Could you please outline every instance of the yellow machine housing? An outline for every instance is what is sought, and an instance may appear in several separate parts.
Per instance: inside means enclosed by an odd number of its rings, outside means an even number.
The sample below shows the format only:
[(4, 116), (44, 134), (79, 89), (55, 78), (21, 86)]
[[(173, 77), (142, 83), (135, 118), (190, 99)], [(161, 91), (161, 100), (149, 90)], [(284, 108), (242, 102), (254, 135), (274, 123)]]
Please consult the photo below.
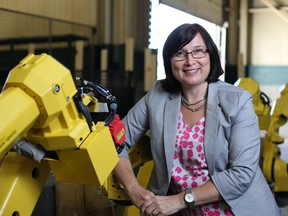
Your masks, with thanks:
[(280, 127), (284, 125), (287, 121), (288, 115), (288, 82), (286, 84), (281, 92), (280, 97), (276, 101), (273, 107), (271, 114), (271, 119), (268, 130), (264, 138), (262, 151), (262, 155), (263, 161), (262, 168), (264, 175), (269, 183), (270, 183), (274, 192), (279, 193), (288, 193), (288, 164), (283, 160), (279, 157), (280, 153), (279, 148), (276, 146), (284, 142), (284, 138), (279, 135), (279, 131)]
[(40, 114), (35, 123), (28, 132), (26, 139), (31, 142), (40, 144), (48, 150), (65, 149), (78, 148), (90, 131), (85, 119), (80, 118), (79, 114), (73, 101), (73, 97), (77, 91), (74, 82), (68, 69), (67, 69), (50, 56), (44, 54), (39, 56), (29, 55), (24, 59), (12, 70), (4, 87), (4, 91), (10, 87), (17, 87), (21, 89), (32, 98), (37, 104)]
[[(47, 54), (36, 55), (30, 54), (15, 67), (10, 72), (0, 96), (0, 159), (5, 158), (0, 168), (0, 215), (31, 215), (50, 170), (54, 173), (56, 180), (86, 184), (103, 185), (119, 160), (108, 126), (104, 126), (103, 122), (93, 123), (91, 127), (81, 112), (79, 112), (73, 99), (77, 91), (69, 70)], [(9, 150), (21, 139), (43, 147), (51, 157), (47, 156), (39, 163), (23, 157)], [(95, 102), (94, 95), (85, 95), (84, 104)]]

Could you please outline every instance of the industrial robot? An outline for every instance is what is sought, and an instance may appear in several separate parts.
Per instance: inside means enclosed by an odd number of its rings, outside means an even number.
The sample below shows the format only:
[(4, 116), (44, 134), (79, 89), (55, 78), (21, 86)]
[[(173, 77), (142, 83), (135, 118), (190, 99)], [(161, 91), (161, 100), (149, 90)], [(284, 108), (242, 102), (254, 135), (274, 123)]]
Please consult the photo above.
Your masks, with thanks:
[(279, 135), (279, 131), (280, 127), (284, 125), (287, 121), (288, 115), (288, 83), (286, 84), (281, 92), (280, 99), (279, 97), (271, 108), (270, 104), (270, 100), (264, 93), (260, 92), (259, 86), (257, 82), (251, 78), (241, 78), (234, 84), (237, 86), (247, 90), (252, 94), (254, 107), (255, 111), (258, 116), (259, 120), (259, 126), (261, 130), (265, 130), (266, 134), (262, 140), (261, 156), (261, 160), (260, 162), (263, 173), (272, 190), (276, 196), (283, 196), (288, 197), (288, 164), (281, 157), (281, 152), (279, 148), (280, 144), (284, 143), (284, 138)]
[[(102, 86), (79, 78), (74, 80), (71, 75), (70, 71), (52, 57), (46, 54), (37, 55), (29, 54), (14, 68), (10, 72), (0, 95), (0, 158), (1, 162), (0, 169), (0, 215), (10, 216), (31, 215), (48, 176), (52, 171), (56, 181), (60, 181), (83, 184), (90, 184), (104, 186), (117, 163), (119, 159), (118, 154), (121, 150), (125, 137), (125, 127), (116, 113), (117, 107), (116, 98), (106, 89)], [(93, 112), (106, 112), (105, 119), (97, 117)]]
[(269, 126), (266, 134), (263, 141), (263, 150), (262, 154), (263, 162), (262, 166), (263, 172), (267, 180), (270, 184), (273, 190), (277, 196), (284, 196), (288, 198), (288, 165), (285, 161), (281, 159), (281, 152), (278, 146), (285, 142), (284, 138), (279, 135), (279, 128), (286, 124), (288, 116), (288, 84), (287, 82), (280, 94), (280, 97), (276, 101), (271, 111), (271, 118)]
[(249, 77), (245, 77), (247, 78), (241, 78), (236, 81), (234, 85), (249, 91), (252, 95), (252, 100), (254, 107), (255, 113), (256, 113), (258, 117), (260, 130), (262, 130), (267, 131), (270, 123), (270, 118), (271, 107), (270, 103), (271, 103), (269, 98), (264, 92), (260, 91), (260, 89), (259, 85), (256, 81)]

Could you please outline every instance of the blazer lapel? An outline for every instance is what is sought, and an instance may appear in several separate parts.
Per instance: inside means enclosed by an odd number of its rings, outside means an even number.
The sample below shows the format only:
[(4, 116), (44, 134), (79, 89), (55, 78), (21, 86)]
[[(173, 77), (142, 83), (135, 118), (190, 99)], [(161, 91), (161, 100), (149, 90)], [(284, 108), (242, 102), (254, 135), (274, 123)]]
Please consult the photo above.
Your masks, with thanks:
[(204, 150), (207, 163), (210, 174), (211, 175), (213, 175), (215, 164), (215, 157), (216, 159), (215, 150), (218, 144), (214, 142), (217, 135), (217, 130), (219, 122), (219, 115), (220, 109), (219, 104), (218, 93), (218, 89), (216, 83), (210, 83), (209, 85), (208, 94), (207, 105), (206, 118), (204, 140)]
[[(206, 116), (205, 133), (204, 148), (206, 159), (208, 165), (209, 171), (211, 175), (214, 173), (215, 161), (216, 156), (215, 151), (217, 143), (215, 143), (215, 138), (217, 135), (217, 130), (219, 122), (219, 114), (220, 110), (219, 104), (217, 83), (210, 83), (208, 91), (207, 108)], [(177, 123), (178, 117), (180, 110), (180, 102), (181, 98), (180, 95), (180, 91), (176, 94), (170, 95), (168, 100), (166, 103), (164, 111), (164, 127), (163, 131), (164, 147), (166, 163), (169, 177), (171, 176), (171, 173), (173, 162), (174, 149), (177, 130)]]
[(180, 110), (180, 91), (179, 93), (171, 95), (170, 95), (168, 100), (165, 106), (164, 115), (164, 130), (163, 134), (164, 138), (164, 149), (166, 158), (166, 162), (168, 173), (168, 177), (170, 177), (173, 163), (173, 159), (175, 143), (177, 130), (177, 123), (178, 117)]

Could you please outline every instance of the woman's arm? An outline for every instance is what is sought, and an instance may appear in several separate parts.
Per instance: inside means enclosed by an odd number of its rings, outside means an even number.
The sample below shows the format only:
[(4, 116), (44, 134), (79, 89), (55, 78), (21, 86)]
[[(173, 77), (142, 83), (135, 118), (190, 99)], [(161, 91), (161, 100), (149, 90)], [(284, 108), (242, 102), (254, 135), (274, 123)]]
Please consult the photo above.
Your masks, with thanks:
[(256, 117), (253, 105), (251, 95), (245, 91), (240, 95), (238, 96), (239, 100), (237, 104), (237, 111), (230, 119), (232, 124), (228, 141), (229, 141), (229, 160), (227, 169), (220, 172), (216, 172), (211, 175), (211, 178), (222, 196), (227, 203), (232, 208), (236, 205), (240, 198), (249, 188), (253, 182), (256, 173), (259, 168), (260, 144), (260, 134), (257, 115)]
[(133, 171), (131, 163), (129, 159), (124, 157), (120, 157), (120, 159), (114, 170), (114, 173), (117, 178), (123, 186), (132, 203), (137, 207), (140, 209), (146, 201), (154, 197), (155, 196), (152, 192), (147, 190), (141, 186), (137, 180), (135, 175)]
[[(170, 215), (180, 211), (180, 210), (188, 207), (185, 201), (184, 200), (184, 192), (180, 193), (176, 195), (166, 196), (156, 196), (152, 199), (148, 199), (142, 207), (143, 208), (146, 215), (152, 215), (150, 214), (159, 215)], [(195, 206), (207, 204), (222, 200), (224, 200), (223, 199), (212, 181), (210, 180), (204, 184), (195, 188), (191, 189), (190, 189), (194, 196), (195, 200)]]
[(195, 204), (196, 206), (206, 204), (211, 203), (222, 200), (223, 199), (212, 181), (210, 180), (204, 184), (192, 189), (191, 191), (195, 196)]

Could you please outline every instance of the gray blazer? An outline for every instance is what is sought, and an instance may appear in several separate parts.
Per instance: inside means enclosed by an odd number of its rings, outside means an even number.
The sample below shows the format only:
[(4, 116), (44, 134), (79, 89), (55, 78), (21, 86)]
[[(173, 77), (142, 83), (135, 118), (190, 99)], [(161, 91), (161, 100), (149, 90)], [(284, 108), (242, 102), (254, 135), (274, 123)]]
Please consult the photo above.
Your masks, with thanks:
[[(254, 111), (251, 94), (249, 92), (219, 80), (218, 82), (209, 84), (206, 116), (204, 149), (210, 175), (216, 187), (233, 212), (237, 216), (246, 216), (250, 215), (257, 216), (271, 216), (278, 215), (279, 211), (272, 193), (263, 175), (259, 166), (260, 142), (260, 135), (257, 116)], [(123, 120), (126, 127), (126, 144), (132, 147), (143, 134), (150, 129), (150, 141), (152, 156), (155, 163), (153, 172), (150, 179), (149, 186), (150, 190), (159, 195), (166, 195), (170, 183), (176, 134), (177, 119), (180, 111), (181, 93), (179, 92), (171, 94), (163, 90), (158, 80), (150, 91), (131, 109)], [(119, 156), (128, 157), (127, 152), (123, 151)]]

